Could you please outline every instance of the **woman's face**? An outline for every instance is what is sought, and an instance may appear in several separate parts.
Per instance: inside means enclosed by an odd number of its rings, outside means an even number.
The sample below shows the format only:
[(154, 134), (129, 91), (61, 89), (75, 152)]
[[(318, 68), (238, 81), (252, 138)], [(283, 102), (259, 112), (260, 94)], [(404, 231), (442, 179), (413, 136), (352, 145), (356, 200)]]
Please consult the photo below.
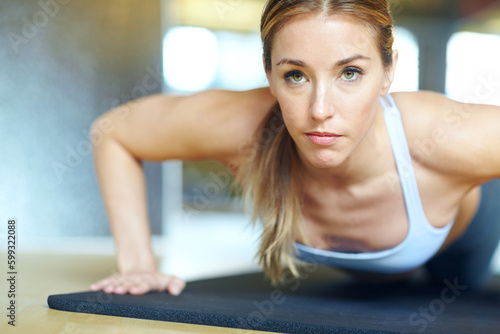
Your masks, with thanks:
[(384, 68), (379, 51), (372, 32), (363, 25), (344, 15), (325, 16), (321, 15), (303, 15), (293, 19), (278, 31), (274, 37), (271, 54), (272, 68), (267, 74), (271, 90), (280, 104), (285, 124), (296, 145), (301, 159), (318, 168), (334, 168), (340, 166), (358, 146), (372, 129), (379, 107), (379, 98), (388, 92), (392, 78), (392, 71)]

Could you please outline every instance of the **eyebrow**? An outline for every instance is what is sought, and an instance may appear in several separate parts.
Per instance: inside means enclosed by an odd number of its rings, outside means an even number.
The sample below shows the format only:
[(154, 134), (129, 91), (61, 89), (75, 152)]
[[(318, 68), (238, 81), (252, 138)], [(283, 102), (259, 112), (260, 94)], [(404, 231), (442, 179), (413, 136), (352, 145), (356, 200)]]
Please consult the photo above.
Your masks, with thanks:
[[(339, 61), (335, 64), (335, 67), (338, 67), (343, 66), (356, 60), (366, 60), (370, 62), (371, 58), (363, 55), (358, 54), (348, 58), (343, 59)], [(304, 62), (299, 60), (287, 58), (283, 58), (275, 65), (278, 66), (283, 64), (287, 64), (294, 65), (300, 67), (308, 67), (308, 65)]]

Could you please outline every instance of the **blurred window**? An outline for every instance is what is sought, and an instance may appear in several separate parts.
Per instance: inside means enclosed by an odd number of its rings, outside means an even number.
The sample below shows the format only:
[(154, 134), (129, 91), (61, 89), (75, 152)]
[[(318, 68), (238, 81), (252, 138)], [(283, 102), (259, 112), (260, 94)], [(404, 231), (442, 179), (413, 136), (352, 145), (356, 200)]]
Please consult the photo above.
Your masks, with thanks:
[(470, 32), (458, 32), (451, 37), (448, 46), (447, 70), (446, 81), (446, 94), (451, 98), (463, 102), (474, 103), (493, 104), (500, 105), (500, 68), (498, 64), (500, 57), (500, 35), (474, 33)]
[(391, 92), (404, 91), (414, 91), (418, 90), (419, 84), (419, 49), (417, 41), (413, 33), (409, 30), (403, 27), (397, 26), (395, 29), (395, 39), (393, 49), (398, 50), (399, 54), (398, 64), (396, 70), (395, 77), (391, 88)]

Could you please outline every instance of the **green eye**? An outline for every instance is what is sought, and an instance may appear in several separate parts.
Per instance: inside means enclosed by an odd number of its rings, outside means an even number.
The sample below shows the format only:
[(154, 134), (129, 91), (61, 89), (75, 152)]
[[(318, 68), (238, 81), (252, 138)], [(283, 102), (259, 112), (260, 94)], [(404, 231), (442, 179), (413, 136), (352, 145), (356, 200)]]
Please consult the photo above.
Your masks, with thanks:
[(303, 75), (297, 72), (298, 73), (295, 73), (291, 76), (292, 80), (296, 82), (300, 82), (302, 80), (303, 76)]
[(305, 79), (304, 75), (299, 71), (292, 71), (285, 74), (285, 79), (292, 83), (302, 83)]
[(349, 80), (353, 79), (355, 75), (355, 72), (351, 71), (348, 71), (344, 72), (344, 77)]
[(360, 74), (360, 70), (355, 69), (351, 68), (347, 68), (342, 74), (342, 76), (345, 80), (349, 81), (353, 81), (357, 79)]

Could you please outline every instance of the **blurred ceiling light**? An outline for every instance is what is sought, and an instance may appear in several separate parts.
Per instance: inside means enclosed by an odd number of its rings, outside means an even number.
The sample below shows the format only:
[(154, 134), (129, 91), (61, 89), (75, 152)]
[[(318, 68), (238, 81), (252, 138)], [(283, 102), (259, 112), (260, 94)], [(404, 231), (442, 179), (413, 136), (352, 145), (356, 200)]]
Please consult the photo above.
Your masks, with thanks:
[(183, 92), (192, 92), (202, 90), (208, 88), (215, 79), (217, 66), (217, 50), (218, 48), (216, 36), (209, 30), (204, 28), (186, 27), (177, 27), (169, 30), (164, 38), (163, 45), (163, 53), (164, 75), (166, 83), (171, 90)]
[(265, 3), (265, 0), (179, 0), (180, 22), (182, 25), (195, 26), (201, 26), (213, 29), (230, 30), (257, 31), (259, 30), (260, 17)]

